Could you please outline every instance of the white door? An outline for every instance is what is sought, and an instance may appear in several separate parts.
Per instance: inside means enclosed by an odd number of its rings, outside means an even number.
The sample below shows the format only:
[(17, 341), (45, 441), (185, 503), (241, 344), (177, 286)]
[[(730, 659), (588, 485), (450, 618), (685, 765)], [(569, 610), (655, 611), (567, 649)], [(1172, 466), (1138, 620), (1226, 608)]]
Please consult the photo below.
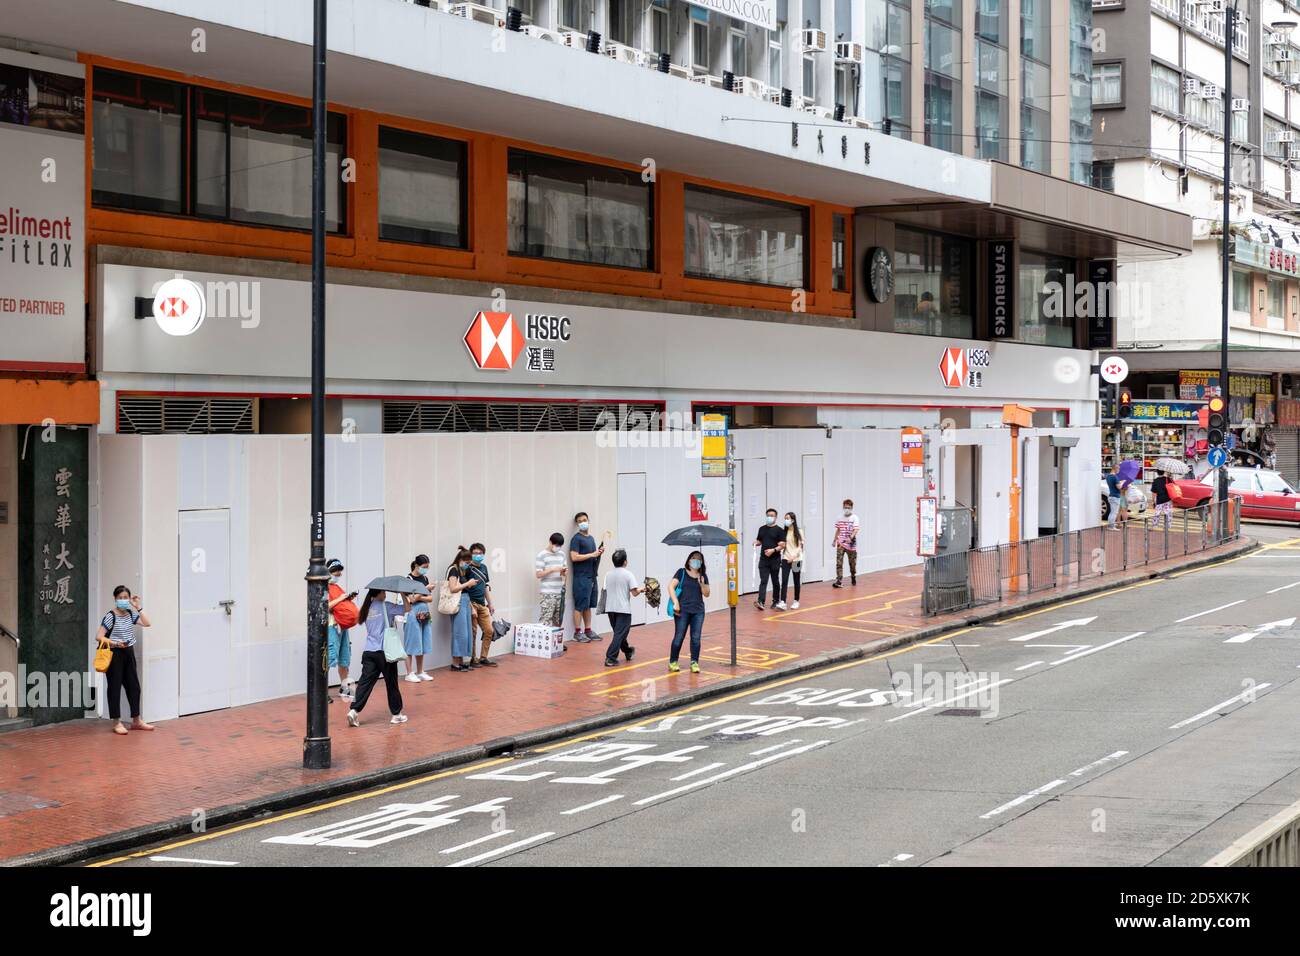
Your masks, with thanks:
[(743, 496), (741, 519), (740, 559), (741, 571), (741, 593), (757, 592), (758, 587), (757, 551), (753, 546), (757, 531), (765, 522), (768, 490), (767, 458), (754, 458), (741, 460)]
[[(368, 511), (334, 512), (325, 514), (325, 525), (327, 560), (336, 558), (344, 563), (343, 584), (348, 591), (357, 590), (356, 602), (359, 607), (364, 597), (367, 583), (385, 574), (383, 567), (384, 530), (382, 509)], [(358, 627), (351, 630), (349, 635), (353, 659), (348, 663), (353, 677), (359, 675), (361, 656), (364, 650), (364, 631)], [(337, 683), (338, 676), (336, 668), (330, 668), (329, 684)], [(406, 572), (405, 567), (392, 573)]]
[[(646, 574), (647, 546), (646, 495), (646, 475), (642, 473), (617, 475), (618, 536), (615, 547), (626, 550), (628, 558), (628, 567), (639, 581)], [(644, 595), (632, 599), (632, 626), (644, 624), (648, 618)], [(612, 570), (612, 562), (608, 567)]]
[(232, 664), (232, 600), (230, 580), (230, 537), (228, 508), (179, 512), (179, 714), (185, 715), (229, 707), (231, 702)]
[(823, 455), (802, 455), (802, 505), (798, 517), (805, 540), (802, 582), (823, 580), (825, 576), (825, 546), (824, 467)]

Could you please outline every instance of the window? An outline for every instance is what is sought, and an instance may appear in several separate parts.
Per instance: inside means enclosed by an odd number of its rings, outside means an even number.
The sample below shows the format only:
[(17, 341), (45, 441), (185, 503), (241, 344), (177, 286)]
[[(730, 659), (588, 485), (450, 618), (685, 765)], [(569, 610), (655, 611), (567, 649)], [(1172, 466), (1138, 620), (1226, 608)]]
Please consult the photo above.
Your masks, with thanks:
[(379, 238), (388, 240), (454, 247), (466, 247), (466, 145), (461, 142), (381, 127), (379, 133)]
[(577, 31), (582, 31), (586, 30), (585, 7), (583, 0), (559, 0), (559, 24), (561, 28)]
[(1241, 271), (1233, 270), (1232, 305), (1233, 310), (1245, 313), (1250, 313), (1251, 278), (1250, 274)]
[(1111, 192), (1115, 192), (1114, 171), (1114, 161), (1098, 161), (1093, 163), (1091, 185), (1096, 188)]
[(812, 54), (807, 54), (802, 57), (802, 95), (804, 99), (810, 102), (814, 101), (816, 88), (815, 77), (815, 62)]
[(832, 289), (836, 291), (848, 291), (846, 266), (848, 245), (847, 240), (847, 218), (844, 214), (832, 214), (832, 255), (831, 259), (832, 279)]
[(1043, 173), (1050, 173), (1050, 122), (1048, 110), (1032, 108), (1026, 100), (1021, 106), (1021, 164), (1024, 168)]
[(925, 0), (925, 14), (929, 17), (955, 24), (960, 24), (962, 19), (962, 9), (961, 0)]
[(976, 109), (975, 128), (977, 144), (977, 154), (981, 159), (994, 160), (1006, 160), (1006, 141), (1002, 134), (1005, 123), (1004, 109), (1005, 98), (981, 90), (976, 93)]
[(926, 69), (955, 79), (961, 79), (961, 36), (959, 30), (926, 20), (924, 32), (925, 64)]
[(652, 268), (651, 186), (638, 173), (513, 149), (508, 156), (508, 247), (511, 254), (641, 269)]
[(768, 76), (768, 86), (775, 91), (779, 91), (784, 85), (781, 63), (781, 46), (779, 42), (773, 40), (769, 43)]
[(845, 63), (837, 63), (834, 67), (835, 93), (834, 100), (835, 104), (842, 104), (845, 108), (845, 117), (852, 117), (858, 115), (858, 101), (857, 74), (853, 64)]
[(652, 21), (652, 37), (653, 51), (658, 54), (671, 53), (671, 34), (669, 9), (656, 5), (651, 9)]
[(1175, 114), (1179, 113), (1180, 81), (1180, 74), (1174, 70), (1157, 63), (1153, 63), (1151, 77), (1151, 96), (1153, 108)]
[(1230, 489), (1235, 491), (1248, 492), (1256, 492), (1260, 490), (1258, 483), (1256, 480), (1254, 472), (1234, 469), (1229, 469), (1230, 483)]
[(1106, 64), (1094, 64), (1092, 68), (1092, 106), (1117, 105), (1122, 104), (1122, 63), (1108, 63)]
[(736, 76), (748, 76), (747, 38), (745, 32), (733, 30), (729, 35), (730, 44), (731, 70)]
[(693, 276), (796, 288), (806, 287), (806, 262), (807, 208), (799, 206), (689, 185), (685, 186), (685, 272)]
[[(192, 94), (194, 122), (193, 212), (198, 215), (263, 225), (307, 229), (311, 226), (312, 129), (310, 109), (238, 95), (195, 89)], [(343, 117), (330, 113), (327, 123), (326, 181), (334, 186), (326, 188), (326, 230), (341, 231), (344, 188), (339, 171), (345, 139)]]
[(1263, 118), (1263, 132), (1264, 136), (1263, 153), (1266, 158), (1282, 161), (1286, 158), (1287, 144), (1282, 141), (1282, 135), (1289, 127), (1284, 123), (1266, 115)]
[(1021, 251), (1018, 281), (1018, 317), (1017, 340), (1028, 343), (1072, 348), (1074, 341), (1072, 312), (1065, 301), (1065, 291), (1069, 285), (1069, 276), (1074, 270), (1073, 259), (1025, 251)]
[(628, 45), (632, 44), (632, 24), (633, 12), (630, 8), (629, 0), (608, 0), (606, 29), (608, 37), (612, 41)]
[(1270, 277), (1267, 281), (1268, 297), (1268, 316), (1274, 318), (1280, 318), (1284, 316), (1285, 308), (1285, 280)]
[(693, 68), (697, 71), (707, 73), (709, 70), (708, 23), (697, 20), (691, 20), (691, 60)]
[(97, 205), (145, 211), (178, 214), (184, 212), (183, 193), (185, 87), (177, 84), (103, 70), (94, 69), (92, 202)]
[(1283, 494), (1294, 494), (1295, 492), (1281, 475), (1275, 472), (1260, 470), (1256, 475), (1261, 485), (1262, 491), (1266, 493)]
[(1005, 44), (1005, 38), (1003, 34), (1003, 0), (977, 0), (976, 13), (976, 36), (1000, 45)]
[(974, 250), (970, 240), (898, 227), (895, 238), (895, 313), (893, 331), (903, 333), (969, 338), (973, 335), (972, 280)]
[(927, 145), (953, 152), (960, 152), (960, 138), (956, 132), (960, 126), (958, 117), (960, 88), (952, 79), (934, 74), (927, 74), (925, 89), (925, 141)]
[(1021, 0), (1020, 10), (1021, 18), (1021, 52), (1023, 56), (1030, 57), (1044, 64), (1050, 64), (1050, 0)]

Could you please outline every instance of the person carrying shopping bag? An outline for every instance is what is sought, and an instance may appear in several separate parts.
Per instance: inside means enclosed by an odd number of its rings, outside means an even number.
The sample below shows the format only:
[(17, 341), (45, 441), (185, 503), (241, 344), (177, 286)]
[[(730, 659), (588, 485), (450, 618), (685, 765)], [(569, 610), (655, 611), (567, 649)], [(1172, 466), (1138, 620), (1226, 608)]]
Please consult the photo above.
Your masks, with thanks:
[(150, 626), (150, 620), (144, 613), (140, 596), (132, 596), (129, 588), (120, 584), (113, 590), (114, 608), (104, 615), (97, 633), (98, 646), (102, 649), (106, 646), (111, 656), (106, 670), (107, 692), (109, 717), (114, 721), (112, 732), (118, 735), (126, 735), (128, 731), (121, 721), (120, 710), (121, 693), (125, 687), (132, 718), (131, 729), (146, 731), (155, 729), (141, 718), (141, 687), (135, 655), (135, 646), (138, 629)]

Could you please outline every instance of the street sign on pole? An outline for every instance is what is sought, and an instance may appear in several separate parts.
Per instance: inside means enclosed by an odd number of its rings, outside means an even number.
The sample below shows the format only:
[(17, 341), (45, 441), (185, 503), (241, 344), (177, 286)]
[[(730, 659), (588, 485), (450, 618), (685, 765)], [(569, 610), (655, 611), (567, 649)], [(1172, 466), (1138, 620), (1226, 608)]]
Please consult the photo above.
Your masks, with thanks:
[(1118, 356), (1111, 356), (1102, 360), (1100, 367), (1100, 376), (1106, 382), (1112, 384), (1121, 384), (1126, 378), (1129, 370), (1126, 360)]
[(1227, 457), (1227, 451), (1221, 446), (1211, 446), (1208, 452), (1208, 461), (1212, 468), (1219, 468), (1225, 464)]
[(934, 556), (937, 552), (938, 517), (937, 498), (932, 496), (919, 496), (917, 500), (917, 556)]

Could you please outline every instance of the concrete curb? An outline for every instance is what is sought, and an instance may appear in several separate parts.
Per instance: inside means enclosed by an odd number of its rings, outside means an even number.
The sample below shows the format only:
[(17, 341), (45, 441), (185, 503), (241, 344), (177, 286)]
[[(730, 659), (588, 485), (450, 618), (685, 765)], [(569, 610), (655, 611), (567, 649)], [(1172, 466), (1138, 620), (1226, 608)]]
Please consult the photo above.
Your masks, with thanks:
[[(954, 630), (1009, 617), (1148, 580), (1217, 563), (1257, 550), (1259, 543), (1243, 538), (1230, 550), (1163, 571), (1144, 571), (1102, 580), (1066, 594), (1052, 594), (1009, 607), (978, 609), (961, 621), (950, 620), (879, 640), (850, 646), (803, 659), (766, 671), (758, 671), (637, 705), (492, 740), (378, 770), (298, 788), (215, 809), (205, 815), (206, 830), (212, 830), (286, 810), (514, 752), (523, 751), (572, 736), (603, 729), (813, 671), (826, 666), (856, 660), (936, 637)], [(1, 867), (70, 865), (168, 839), (180, 839), (193, 834), (191, 818), (176, 818), (34, 853), (0, 860)]]

